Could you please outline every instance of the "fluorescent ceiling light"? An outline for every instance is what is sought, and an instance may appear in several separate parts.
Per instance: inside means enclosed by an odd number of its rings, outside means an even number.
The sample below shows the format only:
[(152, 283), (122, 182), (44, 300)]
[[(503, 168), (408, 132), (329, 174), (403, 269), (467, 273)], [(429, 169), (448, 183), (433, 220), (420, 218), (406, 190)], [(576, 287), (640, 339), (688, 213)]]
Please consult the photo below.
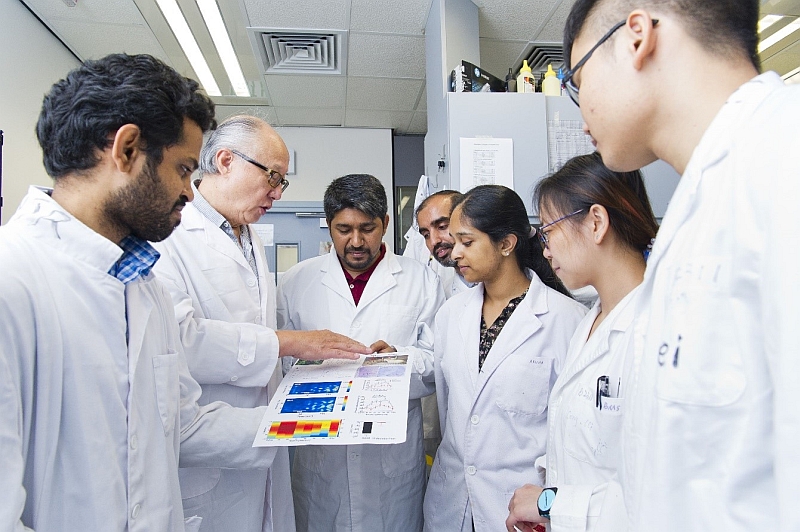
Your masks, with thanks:
[(782, 76), (782, 79), (788, 84), (800, 84), (800, 67), (793, 70)]
[(796, 18), (796, 19), (776, 32), (760, 42), (758, 48), (758, 52), (760, 53), (772, 46), (796, 31), (800, 30), (800, 18)]
[(780, 15), (776, 15), (768, 14), (763, 17), (758, 23), (758, 32), (759, 34), (771, 26), (782, 18), (784, 18)]
[(216, 0), (197, 0), (197, 4), (200, 9), (208, 29), (211, 35), (218, 53), (229, 78), (233, 86), (234, 91), (237, 96), (244, 97), (248, 97), (251, 95), (246, 83), (245, 79), (222, 18)]
[(199, 47), (182, 13), (175, 0), (156, 0), (160, 8), (184, 52), (208, 95), (213, 96), (221, 96), (221, 92)]

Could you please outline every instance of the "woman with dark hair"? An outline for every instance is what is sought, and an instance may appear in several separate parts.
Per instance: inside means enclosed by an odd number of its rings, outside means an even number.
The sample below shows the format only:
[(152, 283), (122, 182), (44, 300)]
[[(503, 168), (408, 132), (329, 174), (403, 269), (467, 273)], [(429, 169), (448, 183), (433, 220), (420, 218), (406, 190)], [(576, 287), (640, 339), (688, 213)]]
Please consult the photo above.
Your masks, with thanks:
[(513, 190), (497, 185), (473, 187), (455, 207), (450, 217), (450, 233), (456, 239), (451, 255), (465, 280), (478, 285), (453, 297), (437, 312), (434, 343), (435, 379), (443, 439), (434, 462), (424, 503), (425, 530), (496, 531), (504, 526), (507, 505), (515, 487), (535, 476), (534, 460), (545, 453), (548, 395), (565, 359), (569, 340), (587, 309), (570, 298), (541, 254), (541, 247), (529, 223), (524, 203)]
[(551, 532), (594, 529), (602, 515), (602, 522), (616, 523), (622, 509), (617, 493), (606, 485), (620, 465), (619, 439), (627, 385), (626, 378), (630, 361), (627, 356), (634, 320), (632, 301), (643, 279), (646, 257), (657, 227), (640, 172), (616, 173), (605, 167), (598, 153), (573, 158), (560, 171), (538, 183), (534, 196), (543, 224), (539, 232), (546, 256), (561, 280), (571, 290), (591, 285), (598, 291), (598, 301), (580, 324), (571, 342), (565, 365), (552, 390), (549, 401), (547, 455), (538, 465), (546, 468), (546, 489), (530, 484), (517, 490), (509, 505), (507, 530), (531, 531), (535, 523), (551, 522)]

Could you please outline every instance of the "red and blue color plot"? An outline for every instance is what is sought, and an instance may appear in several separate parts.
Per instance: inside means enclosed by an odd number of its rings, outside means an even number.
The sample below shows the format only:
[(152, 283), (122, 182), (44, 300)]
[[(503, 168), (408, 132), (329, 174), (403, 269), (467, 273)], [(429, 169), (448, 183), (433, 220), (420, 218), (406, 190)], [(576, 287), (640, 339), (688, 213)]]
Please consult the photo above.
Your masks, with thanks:
[(293, 384), (288, 395), (308, 395), (329, 394), (333, 394), (338, 392), (342, 384), (342, 381), (333, 381), (329, 382), (302, 382)]
[(353, 382), (352, 380), (347, 383), (345, 392), (349, 393), (351, 389)]
[(287, 398), (281, 408), (281, 414), (302, 413), (317, 413), (332, 412), (336, 402), (336, 397), (313, 397), (309, 398)]
[(338, 432), (341, 420), (325, 420), (321, 421), (277, 421), (272, 423), (267, 436), (268, 439), (316, 438), (333, 438), (338, 437)]

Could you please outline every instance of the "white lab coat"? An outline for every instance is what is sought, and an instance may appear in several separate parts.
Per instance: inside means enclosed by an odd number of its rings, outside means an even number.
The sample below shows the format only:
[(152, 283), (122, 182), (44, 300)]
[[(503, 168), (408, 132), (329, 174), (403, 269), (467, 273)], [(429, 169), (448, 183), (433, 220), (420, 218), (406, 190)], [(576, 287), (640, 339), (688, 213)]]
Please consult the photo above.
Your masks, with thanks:
[(547, 403), (550, 390), (562, 368), (570, 338), (587, 309), (578, 303), (545, 286), (534, 273), (528, 270), (531, 281), (528, 293), (513, 313), (497, 338), (484, 363), (482, 371), (478, 372), (478, 358), (481, 315), (484, 295), (483, 284), (451, 298), (436, 316), (435, 378), (443, 438), (433, 466), (425, 499), (425, 530), (435, 532), (450, 530), (472, 531), (473, 523), (477, 532), (503, 530), (510, 498), (517, 487), (535, 480), (535, 459), (544, 454), (547, 437)]
[[(582, 532), (592, 529), (600, 513), (608, 482), (616, 472), (620, 461), (620, 439), (626, 390), (622, 386), (629, 372), (630, 358), (627, 347), (634, 316), (632, 301), (638, 289), (637, 287), (618, 303), (589, 338), (589, 333), (600, 311), (599, 300), (581, 322), (571, 340), (564, 368), (552, 388), (548, 408), (548, 435), (546, 461), (546, 485), (559, 488), (551, 513), (551, 532)], [(599, 404), (597, 398), (598, 381), (601, 376), (609, 377), (611, 397), (604, 397)]]
[[(31, 528), (43, 531), (183, 531), (178, 474), (178, 457), (182, 466), (247, 467), (269, 468), (275, 452), (250, 447), (264, 409), (235, 409), (221, 402), (199, 407), (200, 388), (188, 372), (168, 293), (151, 273), (126, 285), (106, 273), (122, 254), (121, 249), (71, 216), (45, 193), (32, 187), (11, 221), (0, 229), (0, 410), (0, 529), (17, 531)], [(194, 518), (186, 530), (197, 530), (200, 521)]]
[(800, 86), (787, 87), (772, 71), (747, 82), (731, 96), (710, 125), (695, 150), (669, 206), (649, 260), (641, 293), (641, 308), (650, 314), (635, 327), (647, 336), (634, 335), (634, 373), (628, 397), (630, 407), (624, 421), (622, 478), (631, 531), (800, 531), (800, 410), (797, 399), (800, 359), (798, 351), (800, 284), (800, 251), (797, 234), (797, 210), (800, 203), (800, 183), (797, 160), (800, 149)]
[[(254, 274), (242, 252), (224, 231), (215, 225), (190, 203), (183, 210), (182, 223), (169, 238), (154, 246), (163, 254), (153, 270), (171, 294), (190, 371), (203, 389), (199, 404), (220, 400), (239, 407), (253, 407), (267, 404), (283, 376), (279, 370), (274, 280), (268, 269), (263, 245), (253, 230), (251, 234), (258, 275)], [(279, 448), (270, 471), (199, 468), (184, 468), (179, 471), (185, 516), (198, 515), (203, 517), (202, 532), (235, 530), (239, 532), (294, 532), (294, 516), (290, 485), (288, 449)]]
[(434, 272), (412, 259), (396, 256), (388, 250), (368, 281), (358, 306), (354, 302), (336, 253), (333, 249), (329, 254), (304, 261), (287, 271), (279, 284), (278, 307), (279, 325), (284, 328), (299, 330), (326, 328), (351, 337), (368, 345), (378, 340), (384, 340), (399, 351), (415, 353), (415, 365), (411, 383), (406, 441), (402, 444), (384, 445), (307, 446), (296, 448), (293, 466), (293, 483), (298, 531), (384, 531), (413, 532), (421, 529), (425, 473), (420, 398), (433, 392), (433, 383), (423, 382), (422, 377), (433, 374), (433, 323), (435, 314), (444, 301), (444, 295)]

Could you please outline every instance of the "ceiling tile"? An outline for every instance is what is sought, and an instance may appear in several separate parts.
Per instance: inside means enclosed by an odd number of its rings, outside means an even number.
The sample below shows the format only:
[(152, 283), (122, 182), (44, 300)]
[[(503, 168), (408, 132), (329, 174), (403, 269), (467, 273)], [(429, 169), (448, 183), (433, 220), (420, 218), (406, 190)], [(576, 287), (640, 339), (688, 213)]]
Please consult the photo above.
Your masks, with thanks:
[[(485, 38), (500, 39), (531, 40), (539, 31), (540, 27), (561, 0), (539, 0), (535, 2), (528, 0), (505, 0), (501, 1), (476, 0), (474, 4), (478, 5), (480, 36)], [(562, 0), (570, 3), (573, 0)]]
[(264, 79), (273, 105), (280, 107), (324, 107), (329, 108), (334, 107), (341, 108), (345, 103), (345, 76), (277, 75), (268, 75)]
[(317, 108), (297, 108), (279, 107), (275, 109), (278, 125), (287, 126), (341, 126), (343, 121), (343, 109)]
[(250, 26), (257, 27), (303, 29), (348, 29), (348, 19), (347, 0), (304, 0), (300, 1), (272, 0), (242, 0), (248, 16)]
[(419, 35), (423, 35), (427, 19), (430, 4), (430, 0), (352, 0), (350, 26), (352, 31), (364, 31)]
[(399, 111), (413, 111), (423, 82), (419, 80), (380, 78), (360, 78), (352, 77), (348, 79), (347, 96), (347, 109), (361, 109)]
[(421, 110), (425, 111), (427, 108), (427, 94), (426, 92), (427, 88), (424, 82), (420, 90), (420, 94), (417, 105), (416, 110)]
[(498, 77), (503, 80), (508, 72), (508, 68), (514, 65), (529, 41), (504, 41), (480, 38), (481, 68)]
[(259, 117), (273, 126), (277, 124), (277, 116), (274, 108), (265, 106), (250, 106), (228, 105), (217, 105), (215, 108), (215, 115), (218, 122), (220, 122), (231, 116), (243, 114)]
[(83, 60), (100, 58), (112, 53), (149, 54), (168, 62), (166, 54), (148, 26), (136, 25), (114, 24), (105, 24), (86, 22), (60, 21), (53, 21), (53, 28)]
[(427, 113), (418, 111), (419, 112), (415, 112), (408, 129), (406, 133), (411, 134), (423, 134), (427, 133)]
[(406, 131), (414, 113), (410, 112), (384, 111), (365, 110), (347, 109), (345, 119), (345, 126), (352, 127), (389, 128), (404, 132)]
[(24, 2), (42, 18), (51, 23), (57, 19), (84, 22), (118, 23), (122, 21), (129, 24), (145, 24), (143, 17), (132, 0), (79, 0), (75, 7), (68, 7), (63, 1), (45, 0), (24, 0)]
[(771, 70), (776, 71), (779, 75), (783, 75), (799, 67), (800, 67), (800, 40), (798, 40), (782, 49), (782, 50), (766, 59), (762, 59), (762, 70), (766, 71)]
[(546, 24), (540, 30), (537, 34), (530, 37), (530, 40), (549, 42), (563, 42), (563, 33), (567, 18), (574, 3), (574, 0), (563, 0)]
[(349, 41), (348, 74), (352, 76), (365, 76), (424, 79), (425, 75), (425, 41), (424, 37), (394, 35), (357, 33), (351, 32)]

